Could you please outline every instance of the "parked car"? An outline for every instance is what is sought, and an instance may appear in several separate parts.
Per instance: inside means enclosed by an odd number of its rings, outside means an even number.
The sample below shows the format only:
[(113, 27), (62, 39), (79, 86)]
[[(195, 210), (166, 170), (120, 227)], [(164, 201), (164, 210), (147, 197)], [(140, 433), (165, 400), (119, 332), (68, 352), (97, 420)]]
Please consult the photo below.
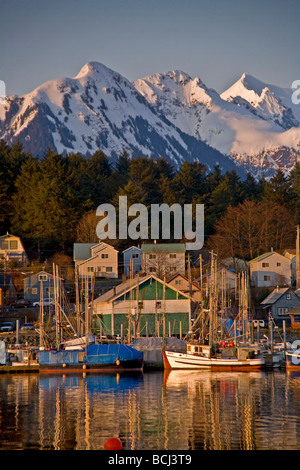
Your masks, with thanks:
[(5, 332), (14, 331), (14, 324), (11, 322), (3, 322), (0, 328), (1, 333), (2, 332)]
[(24, 323), (22, 326), (20, 331), (36, 330), (35, 329), (35, 327), (33, 323)]
[(10, 304), (11, 307), (19, 308), (26, 307), (30, 306), (30, 302), (27, 300), (23, 299), (19, 299), (15, 301)]
[(42, 302), (40, 301), (33, 302), (33, 307), (39, 307), (40, 305), (47, 306), (54, 305), (54, 301), (50, 299), (47, 299)]

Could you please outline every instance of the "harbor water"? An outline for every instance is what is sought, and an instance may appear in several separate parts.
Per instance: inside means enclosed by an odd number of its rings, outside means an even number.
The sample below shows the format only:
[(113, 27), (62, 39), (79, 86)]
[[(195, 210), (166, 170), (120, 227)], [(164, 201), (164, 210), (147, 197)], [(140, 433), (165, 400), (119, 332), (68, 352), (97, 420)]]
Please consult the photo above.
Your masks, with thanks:
[(160, 371), (131, 374), (41, 375), (37, 373), (23, 374), (4, 374), (0, 376), (0, 450), (103, 450), (106, 440), (111, 437), (120, 437), (124, 450), (183, 450), (187, 451), (202, 450), (300, 450), (300, 373), (288, 373), (284, 370), (255, 372), (180, 371)]

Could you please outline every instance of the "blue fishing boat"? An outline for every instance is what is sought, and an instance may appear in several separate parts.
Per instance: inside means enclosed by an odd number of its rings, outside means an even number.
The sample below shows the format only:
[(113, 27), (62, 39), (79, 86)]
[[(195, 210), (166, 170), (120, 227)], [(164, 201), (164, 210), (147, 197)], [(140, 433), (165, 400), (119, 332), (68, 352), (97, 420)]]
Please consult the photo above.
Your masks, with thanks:
[(62, 372), (64, 373), (101, 372), (141, 371), (143, 368), (143, 354), (131, 347), (123, 344), (94, 344), (75, 350), (69, 350), (43, 349), (39, 351), (39, 373), (53, 373)]

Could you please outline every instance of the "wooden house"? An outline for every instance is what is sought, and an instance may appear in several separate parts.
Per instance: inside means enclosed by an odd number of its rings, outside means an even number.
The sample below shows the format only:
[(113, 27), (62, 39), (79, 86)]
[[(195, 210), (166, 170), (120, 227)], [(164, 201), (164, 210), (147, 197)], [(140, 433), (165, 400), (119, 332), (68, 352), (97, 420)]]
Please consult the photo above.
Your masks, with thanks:
[(282, 320), (290, 321), (290, 317), (289, 313), (292, 308), (296, 307), (300, 307), (300, 298), (294, 290), (288, 287), (284, 288), (277, 288), (272, 291), (261, 303), (258, 309), (262, 315), (260, 315), (261, 319), (263, 317), (268, 320), (270, 314), (274, 320), (277, 324), (281, 324)]
[(27, 265), (29, 262), (28, 257), (21, 239), (20, 237), (7, 233), (7, 234), (0, 236), (0, 259), (7, 263), (14, 261), (18, 264), (23, 265)]
[[(24, 279), (24, 299), (33, 302), (40, 301), (41, 297), (45, 300), (54, 299), (54, 290), (55, 286), (53, 274), (45, 271), (40, 271), (40, 272), (33, 274), (29, 276)], [(57, 282), (58, 292), (61, 292), (63, 287), (63, 279), (58, 277)]]
[(130, 270), (132, 266), (132, 274), (134, 275), (139, 272), (141, 271), (142, 263), (142, 252), (141, 248), (135, 246), (131, 246), (123, 251), (123, 265), (124, 273), (128, 278), (130, 275)]
[(185, 275), (185, 255), (186, 249), (184, 243), (152, 243), (154, 244), (147, 243), (142, 244), (142, 271), (147, 274), (152, 274), (160, 278), (173, 274), (178, 273)]
[(83, 277), (87, 276), (99, 278), (99, 277), (110, 278), (118, 278), (118, 251), (110, 245), (103, 242), (100, 242), (96, 244), (84, 244), (78, 243), (74, 244), (73, 257), (74, 257), (75, 267), (78, 271), (79, 277)]
[(166, 278), (166, 282), (171, 286), (190, 296), (194, 302), (200, 302), (201, 300), (201, 290), (199, 286), (196, 282), (189, 282), (189, 280), (186, 276), (177, 273), (173, 275)]
[(93, 301), (92, 305), (94, 321), (93, 322), (97, 332), (99, 334), (101, 324), (105, 334), (113, 335), (120, 335), (123, 327), (124, 334), (128, 334), (130, 328), (130, 334), (136, 336), (160, 336), (164, 335), (168, 336), (170, 329), (173, 335), (185, 334), (190, 330), (191, 324), (191, 300), (189, 296), (158, 278), (152, 275), (146, 275), (140, 278), (138, 275), (133, 279), (129, 279), (103, 294), (103, 295)]
[(250, 279), (253, 287), (274, 287), (278, 286), (282, 287), (291, 285), (292, 275), (291, 264), (291, 260), (287, 257), (273, 251), (264, 254), (250, 261)]

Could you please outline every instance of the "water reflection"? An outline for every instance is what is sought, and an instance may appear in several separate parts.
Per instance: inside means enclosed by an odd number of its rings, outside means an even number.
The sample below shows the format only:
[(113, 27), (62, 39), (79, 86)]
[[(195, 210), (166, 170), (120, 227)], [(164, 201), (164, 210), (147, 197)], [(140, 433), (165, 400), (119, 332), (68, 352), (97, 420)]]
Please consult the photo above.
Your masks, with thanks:
[(107, 438), (117, 436), (121, 438), (125, 449), (139, 450), (148, 449), (152, 450), (247, 449), (300, 449), (300, 374), (281, 371), (271, 372), (235, 372), (183, 371), (157, 372), (132, 375), (58, 375), (40, 376), (36, 374), (0, 375), (0, 449), (41, 449), (74, 450), (103, 449)]

